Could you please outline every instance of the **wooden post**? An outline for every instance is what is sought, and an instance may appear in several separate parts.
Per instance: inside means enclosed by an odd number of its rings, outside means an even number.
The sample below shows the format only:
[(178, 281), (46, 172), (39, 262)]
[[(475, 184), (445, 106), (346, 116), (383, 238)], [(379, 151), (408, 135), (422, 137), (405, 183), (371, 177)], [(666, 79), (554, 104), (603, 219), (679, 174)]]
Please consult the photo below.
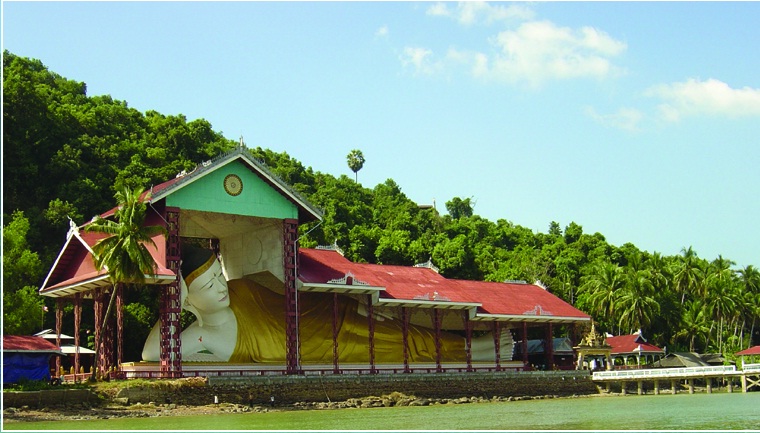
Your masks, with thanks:
[[(81, 315), (82, 311), (81, 298), (82, 300), (81, 293), (74, 294), (74, 342), (76, 349), (74, 359), (74, 363), (75, 375), (80, 369), (80, 335)], [(76, 381), (76, 374), (75, 376), (75, 383)]]
[(436, 363), (436, 372), (443, 372), (442, 365), (442, 353), (441, 336), (442, 314), (440, 310), (436, 308), (433, 308), (433, 320), (435, 336)]
[(712, 379), (708, 377), (706, 379), (705, 377), (706, 383), (706, 385), (707, 393), (710, 394), (712, 393)]
[(529, 369), (530, 365), (529, 366), (528, 347), (528, 327), (527, 322), (522, 322), (522, 339), (521, 343), (522, 355), (522, 360), (524, 365), (524, 369)]
[(404, 373), (410, 373), (409, 359), (408, 336), (409, 320), (409, 313), (406, 307), (401, 307), (402, 331), (403, 354), (404, 366)]
[(621, 393), (622, 395), (626, 395), (626, 383), (625, 381), (621, 381)]
[(637, 383), (637, 391), (638, 395), (642, 395), (643, 393), (643, 380), (638, 380)]
[(368, 327), (369, 329), (369, 350), (370, 372), (373, 374), (377, 372), (375, 366), (375, 357), (374, 336), (375, 326), (373, 305), (372, 302), (372, 295), (368, 293), (367, 298)]
[(469, 310), (465, 309), (463, 312), (463, 319), (465, 331), (465, 334), (467, 371), (470, 372), (473, 370), (472, 365), (472, 325), (469, 319)]
[(693, 379), (688, 379), (689, 393), (690, 394), (694, 394), (694, 383)]
[(659, 380), (655, 379), (654, 382), (654, 393), (655, 395), (659, 395)]
[(124, 310), (123, 312), (124, 304), (123, 284), (119, 284), (117, 289), (116, 300), (116, 339), (117, 349), (115, 365), (120, 368), (123, 361), (123, 352)]
[(741, 377), (742, 379), (742, 392), (744, 393), (748, 392), (747, 380), (747, 376), (746, 373), (742, 373)]
[(288, 374), (297, 374), (300, 370), (299, 328), (298, 293), (296, 284), (297, 276), (297, 249), (298, 223), (298, 219), (285, 219), (283, 222), (283, 259), (285, 302), (286, 352), (286, 369)]
[(727, 389), (728, 393), (732, 393), (733, 391), (733, 377), (728, 377), (727, 382)]
[(495, 367), (496, 371), (500, 371), (501, 362), (500, 361), (500, 323), (497, 321), (492, 322), (493, 330), (494, 345), (495, 355)]
[[(56, 298), (56, 309), (55, 313), (56, 325), (56, 346), (61, 347), (60, 338), (62, 325), (63, 315), (63, 298)], [(56, 371), (60, 377), (62, 376), (61, 371), (61, 357), (57, 355), (55, 361)]]
[(333, 372), (338, 375), (339, 372), (339, 358), (338, 335), (338, 315), (339, 305), (338, 294), (336, 291), (333, 295), (333, 316), (332, 320), (333, 348)]
[(675, 379), (671, 379), (671, 391), (673, 395), (677, 394), (677, 390), (676, 381)]

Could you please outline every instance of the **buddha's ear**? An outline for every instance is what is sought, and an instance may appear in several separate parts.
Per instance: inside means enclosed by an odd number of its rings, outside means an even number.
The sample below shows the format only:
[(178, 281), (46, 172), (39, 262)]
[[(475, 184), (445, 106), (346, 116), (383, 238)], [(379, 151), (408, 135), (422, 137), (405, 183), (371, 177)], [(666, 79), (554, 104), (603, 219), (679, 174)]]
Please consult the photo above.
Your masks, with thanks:
[(203, 327), (203, 320), (201, 315), (195, 306), (190, 303), (188, 299), (188, 288), (185, 283), (184, 278), (180, 278), (180, 286), (181, 294), (180, 292), (181, 304), (181, 308), (186, 310), (193, 314), (197, 319), (199, 327)]

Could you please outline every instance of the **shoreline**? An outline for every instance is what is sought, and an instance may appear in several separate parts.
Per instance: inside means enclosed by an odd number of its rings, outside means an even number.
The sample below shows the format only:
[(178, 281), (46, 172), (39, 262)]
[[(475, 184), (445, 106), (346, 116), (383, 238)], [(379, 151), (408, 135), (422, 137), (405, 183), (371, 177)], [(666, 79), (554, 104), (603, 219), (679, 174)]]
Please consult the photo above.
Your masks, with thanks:
[(29, 422), (68, 421), (121, 418), (136, 418), (186, 416), (198, 416), (218, 414), (245, 413), (264, 413), (285, 411), (316, 410), (367, 409), (382, 407), (451, 405), (458, 404), (474, 404), (552, 399), (594, 398), (623, 395), (616, 393), (606, 393), (562, 396), (558, 395), (494, 397), (489, 399), (481, 397), (462, 397), (457, 399), (435, 398), (420, 398), (399, 393), (393, 393), (389, 395), (364, 397), (332, 402), (298, 402), (293, 404), (269, 406), (228, 403), (211, 404), (198, 406), (167, 403), (161, 404), (151, 403), (120, 404), (113, 401), (100, 405), (86, 407), (58, 406), (43, 408), (30, 408), (25, 406), (20, 408), (3, 408), (3, 425)]

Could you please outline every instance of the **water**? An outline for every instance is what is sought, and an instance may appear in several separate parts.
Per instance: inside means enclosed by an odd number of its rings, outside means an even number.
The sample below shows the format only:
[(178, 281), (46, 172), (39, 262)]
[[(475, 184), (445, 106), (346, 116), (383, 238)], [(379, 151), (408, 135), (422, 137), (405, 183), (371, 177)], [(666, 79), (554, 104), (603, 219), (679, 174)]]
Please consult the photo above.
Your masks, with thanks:
[(300, 430), (500, 430), (756, 430), (760, 429), (760, 392), (739, 393), (604, 396), (586, 398), (560, 399), (417, 407), (299, 411), (291, 411), (184, 417), (164, 417), (44, 423), (15, 423), (3, 426), (3, 430), (143, 430)]

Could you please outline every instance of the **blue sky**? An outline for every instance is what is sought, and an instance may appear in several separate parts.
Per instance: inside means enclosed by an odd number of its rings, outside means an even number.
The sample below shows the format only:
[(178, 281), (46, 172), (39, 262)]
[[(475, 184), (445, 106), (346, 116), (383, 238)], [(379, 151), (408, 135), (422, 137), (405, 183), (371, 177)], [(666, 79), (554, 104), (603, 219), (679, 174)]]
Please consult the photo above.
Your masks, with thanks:
[(673, 256), (689, 245), (703, 258), (727, 257), (739, 266), (760, 265), (760, 199), (760, 32), (759, 2), (544, 2), (528, 3), (340, 2), (3, 2), (3, 6), (3, 47), (17, 55), (39, 59), (52, 71), (87, 84), (89, 96), (108, 94), (138, 109), (205, 119), (228, 138), (286, 153), (318, 171), (353, 176), (345, 162), (350, 149), (359, 148), (367, 158), (358, 180), (368, 188), (393, 178), (409, 198), (445, 211), (445, 202), (456, 196), (475, 200), (475, 213), (494, 221), (502, 219), (545, 233), (551, 221), (580, 224), (586, 233), (601, 232), (614, 246), (630, 242), (641, 249)]

